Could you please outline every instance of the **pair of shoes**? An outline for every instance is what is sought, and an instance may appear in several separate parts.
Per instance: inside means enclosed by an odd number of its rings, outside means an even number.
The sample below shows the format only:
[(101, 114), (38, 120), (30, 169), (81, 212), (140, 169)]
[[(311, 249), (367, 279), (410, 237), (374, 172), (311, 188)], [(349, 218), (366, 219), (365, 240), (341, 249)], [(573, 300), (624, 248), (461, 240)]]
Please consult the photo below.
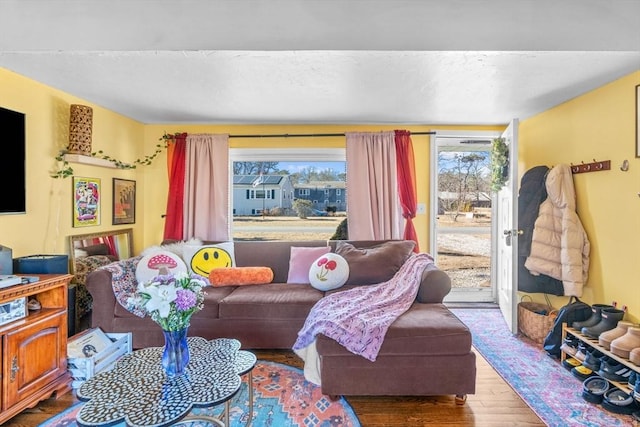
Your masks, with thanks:
[(599, 345), (603, 347), (609, 351), (611, 342), (615, 339), (625, 335), (629, 327), (638, 326), (631, 322), (627, 321), (620, 320), (617, 324), (616, 328), (604, 332), (600, 334), (599, 338)]
[(640, 374), (636, 374), (636, 379), (635, 386), (633, 391), (633, 395), (636, 400), (640, 402)]
[(631, 350), (629, 357), (630, 361), (636, 365), (640, 366), (640, 347), (639, 347)]
[(628, 383), (631, 373), (633, 370), (611, 358), (605, 358), (601, 360), (600, 367), (597, 374), (609, 380), (614, 381), (621, 383)]
[(640, 347), (640, 327), (629, 327), (624, 335), (620, 337), (613, 340), (610, 345), (610, 351), (617, 356), (624, 358), (629, 359), (631, 351), (639, 347)]
[(614, 308), (602, 308), (600, 314), (601, 320), (593, 326), (582, 327), (581, 332), (585, 335), (593, 339), (598, 339), (601, 333), (614, 329), (618, 323), (624, 318), (625, 311)]
[(580, 332), (583, 327), (589, 327), (594, 325), (600, 322), (601, 318), (601, 310), (605, 308), (616, 308), (612, 305), (604, 304), (593, 304), (591, 307), (592, 313), (590, 317), (586, 321), (573, 322), (572, 327)]
[(640, 409), (640, 405), (635, 401), (633, 395), (630, 394), (616, 387), (610, 387), (608, 391), (605, 392), (602, 403), (603, 407), (611, 412), (619, 414), (631, 415), (632, 414)]
[(39, 310), (41, 309), (41, 305), (37, 299), (33, 298), (28, 300), (27, 306), (28, 310), (32, 311)]
[(561, 351), (574, 357), (578, 350), (578, 345), (580, 341), (575, 335), (567, 334), (560, 348)]
[(601, 360), (606, 357), (603, 353), (598, 350), (594, 348), (590, 348), (592, 349), (588, 349), (583, 362), (582, 365), (594, 371), (599, 371), (601, 364)]
[(602, 403), (604, 395), (608, 390), (610, 386), (609, 381), (601, 377), (596, 375), (591, 377), (587, 379), (583, 382), (582, 398), (588, 402), (598, 404)]
[(575, 367), (571, 369), (571, 374), (582, 381), (584, 381), (589, 378), (597, 375), (594, 371), (590, 369), (583, 365), (580, 365)]
[(582, 365), (582, 362), (577, 359), (573, 357), (569, 357), (571, 358), (567, 358), (561, 362), (564, 368), (570, 371), (574, 368)]
[(586, 356), (587, 350), (587, 346), (584, 342), (580, 341), (578, 345), (578, 349), (574, 357), (582, 362), (584, 361)]

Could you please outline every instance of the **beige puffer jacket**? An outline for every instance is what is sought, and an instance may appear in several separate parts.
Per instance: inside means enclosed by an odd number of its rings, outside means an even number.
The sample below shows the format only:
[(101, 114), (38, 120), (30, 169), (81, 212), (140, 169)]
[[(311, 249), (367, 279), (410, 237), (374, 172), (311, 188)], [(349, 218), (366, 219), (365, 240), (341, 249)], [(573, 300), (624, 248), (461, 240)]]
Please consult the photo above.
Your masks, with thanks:
[(545, 183), (548, 195), (547, 199), (539, 206), (539, 213), (534, 225), (530, 254), (525, 262), (525, 267), (534, 275), (545, 274), (563, 282), (565, 296), (582, 296), (583, 286), (587, 280), (588, 275), (590, 244), (588, 238), (576, 211), (576, 196), (573, 184), (573, 179), (570, 167), (566, 165), (558, 165), (549, 171)]

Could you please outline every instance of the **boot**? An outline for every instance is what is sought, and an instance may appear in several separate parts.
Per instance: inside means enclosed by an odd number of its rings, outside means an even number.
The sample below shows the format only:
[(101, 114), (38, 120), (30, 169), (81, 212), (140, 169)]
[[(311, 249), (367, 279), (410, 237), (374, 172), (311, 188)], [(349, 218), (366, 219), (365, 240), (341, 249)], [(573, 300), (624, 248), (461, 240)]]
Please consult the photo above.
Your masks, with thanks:
[(601, 310), (604, 308), (616, 308), (611, 305), (603, 304), (594, 304), (591, 306), (592, 314), (587, 320), (578, 322), (573, 322), (572, 327), (577, 330), (580, 331), (583, 327), (587, 327), (592, 326), (598, 323), (601, 319)]
[[(640, 347), (637, 347), (632, 350), (629, 357), (630, 361), (636, 365), (640, 366)], [(637, 377), (636, 382), (640, 384), (640, 378)]]
[(629, 327), (626, 334), (612, 341), (610, 345), (611, 351), (613, 354), (622, 358), (629, 358), (631, 351), (636, 348), (640, 346), (640, 327)]
[(613, 340), (624, 335), (627, 331), (629, 327), (637, 326), (631, 322), (625, 321), (619, 321), (617, 325), (614, 329), (601, 333), (599, 337), (599, 345), (603, 347), (608, 350), (610, 349), (610, 345)]
[(622, 320), (625, 312), (621, 310), (613, 308), (603, 308), (601, 311), (601, 318), (600, 322), (590, 327), (583, 327), (581, 331), (585, 335), (593, 339), (598, 339), (601, 333), (607, 331), (614, 329), (620, 320)]

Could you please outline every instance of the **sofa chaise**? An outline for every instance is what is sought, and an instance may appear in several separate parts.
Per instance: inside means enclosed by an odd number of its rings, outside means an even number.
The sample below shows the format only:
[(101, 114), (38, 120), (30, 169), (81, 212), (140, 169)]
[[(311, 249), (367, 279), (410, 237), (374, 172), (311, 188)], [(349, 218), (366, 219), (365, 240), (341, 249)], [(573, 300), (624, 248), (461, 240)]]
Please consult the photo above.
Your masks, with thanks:
[[(415, 303), (390, 325), (375, 362), (370, 361), (349, 351), (332, 339), (319, 334), (316, 342), (323, 393), (331, 395), (456, 395), (458, 404), (463, 402), (466, 395), (475, 393), (476, 366), (470, 330), (441, 303), (451, 289), (450, 278), (432, 264), (423, 271)], [(192, 317), (188, 334), (209, 339), (224, 337), (237, 338), (245, 349), (291, 349), (313, 306), (327, 294), (386, 280), (382, 275), (378, 281), (375, 274), (388, 274), (394, 261), (384, 262), (386, 271), (378, 273), (379, 268), (365, 268), (366, 264), (350, 265), (349, 277), (367, 277), (366, 283), (348, 283), (337, 289), (324, 292), (302, 283), (288, 283), (292, 248), (311, 248), (328, 247), (334, 253), (340, 245), (349, 245), (361, 254), (375, 253), (379, 256), (390, 247), (403, 241), (238, 241), (234, 242), (235, 265), (239, 267), (259, 266), (271, 268), (274, 279), (269, 283), (255, 285), (208, 287), (204, 308)], [(132, 332), (134, 348), (164, 345), (162, 331), (149, 317), (141, 318), (131, 313), (118, 303), (112, 287), (112, 274), (108, 268), (101, 267), (87, 275), (86, 286), (93, 298), (92, 327), (99, 327), (106, 332)], [(383, 259), (390, 260), (397, 258), (396, 252)]]

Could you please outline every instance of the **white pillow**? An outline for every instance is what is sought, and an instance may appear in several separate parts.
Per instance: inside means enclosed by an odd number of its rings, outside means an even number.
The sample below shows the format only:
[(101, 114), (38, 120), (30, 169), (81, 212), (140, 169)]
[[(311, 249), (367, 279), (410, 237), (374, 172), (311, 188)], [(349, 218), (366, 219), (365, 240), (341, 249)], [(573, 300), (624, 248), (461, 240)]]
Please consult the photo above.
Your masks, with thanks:
[(345, 284), (349, 276), (349, 266), (346, 260), (341, 256), (335, 253), (327, 253), (314, 261), (309, 270), (309, 283), (315, 288), (322, 291), (327, 291), (339, 288)]
[(152, 246), (145, 249), (141, 252), (141, 255), (145, 255), (162, 251), (168, 251), (173, 253), (177, 255), (181, 258), (184, 258), (183, 254), (184, 246), (187, 245), (192, 245), (197, 246), (202, 245), (202, 241), (197, 238), (192, 238), (186, 241), (181, 241), (169, 244)]
[(208, 277), (212, 269), (223, 267), (235, 267), (234, 243), (232, 241), (217, 244), (203, 245), (185, 245), (183, 249), (184, 262), (185, 262), (189, 271), (203, 276)]
[(174, 274), (181, 272), (187, 272), (187, 268), (183, 260), (174, 253), (167, 251), (158, 251), (144, 256), (141, 258), (136, 267), (136, 279), (138, 283), (145, 283), (149, 281), (154, 277), (163, 274)]

